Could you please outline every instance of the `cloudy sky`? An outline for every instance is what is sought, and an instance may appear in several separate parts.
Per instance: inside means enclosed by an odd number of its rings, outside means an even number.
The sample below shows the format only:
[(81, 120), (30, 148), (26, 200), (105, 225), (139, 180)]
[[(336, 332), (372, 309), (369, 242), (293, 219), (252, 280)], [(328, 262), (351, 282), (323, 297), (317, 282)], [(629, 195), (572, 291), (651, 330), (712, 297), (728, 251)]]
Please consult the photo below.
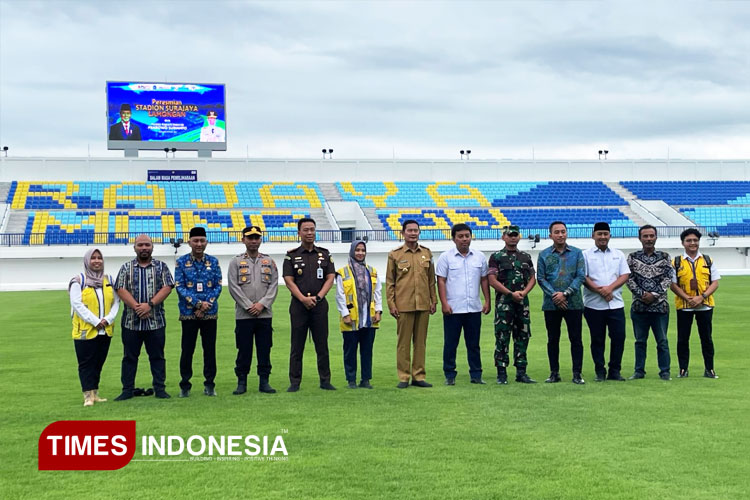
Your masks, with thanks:
[(10, 146), (12, 155), (112, 156), (123, 152), (107, 152), (104, 85), (106, 80), (211, 82), (226, 83), (229, 149), (214, 156), (318, 158), (322, 147), (334, 147), (334, 158), (457, 158), (459, 149), (470, 148), (476, 158), (596, 158), (597, 149), (610, 149), (610, 158), (750, 158), (750, 1), (563, 2), (559, 1), (404, 2), (327, 1), (284, 2), (202, 1), (38, 1), (0, 0), (0, 144)]

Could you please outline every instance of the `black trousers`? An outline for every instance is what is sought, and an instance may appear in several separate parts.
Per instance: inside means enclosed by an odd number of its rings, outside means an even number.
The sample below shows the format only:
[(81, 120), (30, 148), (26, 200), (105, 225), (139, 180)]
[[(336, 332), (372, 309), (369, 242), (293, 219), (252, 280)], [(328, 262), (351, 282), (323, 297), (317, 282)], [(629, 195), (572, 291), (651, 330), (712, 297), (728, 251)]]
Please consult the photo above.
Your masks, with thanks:
[(188, 390), (192, 387), (190, 380), (193, 374), (192, 363), (198, 335), (200, 331), (203, 354), (203, 364), (204, 386), (213, 388), (215, 385), (214, 381), (216, 374), (216, 342), (217, 322), (216, 318), (208, 320), (185, 320), (181, 321), (182, 330), (181, 345), (180, 368), (181, 381), (179, 385), (181, 389)]
[(690, 354), (689, 343), (692, 327), (694, 317), (700, 338), (705, 370), (714, 370), (714, 347), (712, 339), (712, 323), (713, 309), (704, 311), (685, 311), (677, 310), (677, 350), (679, 365), (680, 369), (688, 370)]
[(362, 328), (358, 330), (342, 332), (343, 340), (343, 355), (345, 374), (347, 382), (353, 382), (356, 380), (357, 368), (357, 352), (359, 347), (361, 362), (361, 380), (368, 380), (372, 379), (372, 364), (373, 346), (375, 338), (375, 328)]
[(253, 354), (253, 338), (255, 341), (255, 346), (257, 350), (257, 374), (261, 377), (268, 377), (271, 372), (271, 368), (270, 353), (272, 345), (272, 318), (259, 318), (257, 319), (244, 319), (236, 320), (235, 337), (238, 352), (235, 365), (235, 374), (239, 377), (247, 377), (250, 370)]
[(103, 365), (107, 357), (111, 341), (111, 337), (106, 335), (98, 335), (92, 339), (84, 340), (74, 340), (74, 345), (78, 363), (78, 372), (82, 390), (84, 392), (97, 389), (99, 388), (100, 377)]
[(463, 329), (470, 375), (472, 379), (481, 378), (482, 372), (482, 367), (480, 350), (481, 312), (465, 313), (443, 315), (444, 333), (443, 366), (444, 373), (446, 378), (456, 378), (456, 354), (462, 329)]
[(121, 380), (123, 387), (123, 392), (133, 391), (135, 384), (135, 379), (141, 348), (144, 344), (149, 358), (152, 377), (152, 385), (155, 390), (165, 390), (166, 368), (164, 355), (165, 337), (165, 328), (141, 331), (132, 330), (122, 327), (122, 341), (124, 349), (124, 355), (122, 363)]
[(584, 308), (584, 315), (590, 331), (591, 341), (590, 348), (596, 374), (600, 376), (606, 376), (605, 357), (606, 338), (608, 332), (610, 339), (610, 347), (609, 370), (610, 374), (620, 373), (626, 335), (625, 330), (625, 321), (624, 308), (600, 310), (589, 308)]
[(329, 383), (331, 377), (329, 364), (328, 335), (328, 303), (325, 299), (317, 304), (313, 309), (307, 310), (302, 303), (293, 298), (289, 308), (291, 323), (291, 347), (289, 369), (290, 384), (299, 385), (301, 381), (303, 356), (308, 330), (310, 331), (316, 349), (318, 371), (321, 383)]
[(572, 368), (572, 372), (581, 372), (583, 359), (582, 328), (582, 322), (583, 310), (556, 310), (554, 311), (544, 311), (545, 321), (548, 337), (547, 349), (550, 367), (550, 371), (555, 372), (559, 372), (559, 342), (561, 334), (561, 326), (563, 319), (565, 321), (571, 346)]

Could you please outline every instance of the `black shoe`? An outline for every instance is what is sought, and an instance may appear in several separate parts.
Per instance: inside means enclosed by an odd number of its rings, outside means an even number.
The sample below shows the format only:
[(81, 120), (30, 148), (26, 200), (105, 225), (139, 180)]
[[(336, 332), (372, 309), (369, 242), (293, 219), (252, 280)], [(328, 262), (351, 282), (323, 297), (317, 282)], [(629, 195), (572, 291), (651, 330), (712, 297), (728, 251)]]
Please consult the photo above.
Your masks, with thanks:
[(320, 388), (324, 390), (330, 390), (332, 391), (337, 389), (329, 382), (323, 382), (320, 384)]
[(624, 381), (627, 380), (623, 377), (622, 377), (619, 371), (615, 372), (611, 370), (607, 378), (609, 380), (620, 381)]
[(704, 373), (704, 377), (706, 378), (717, 379), (720, 378), (716, 375), (714, 370), (705, 370)]
[(145, 396), (146, 391), (142, 388), (135, 388), (132, 393), (133, 396), (136, 397), (140, 397)]
[(186, 398), (190, 396), (190, 389), (181, 389), (179, 394), (178, 397), (181, 398)]
[(358, 387), (355, 381), (349, 381), (348, 384), (348, 388), (351, 389), (357, 389)]
[(536, 381), (532, 379), (524, 372), (518, 372), (516, 375), (515, 381), (520, 383), (529, 384), (534, 384), (537, 382)]
[(606, 379), (606, 375), (602, 373), (597, 373), (595, 378), (594, 381), (597, 382), (604, 382)]
[(579, 372), (574, 372), (572, 382), (575, 384), (580, 385), (584, 385), (585, 381), (582, 377), (581, 373)]
[(403, 381), (398, 383), (397, 388), (402, 389), (408, 388), (409, 384), (410, 383), (406, 382)]
[(545, 383), (557, 383), (561, 381), (561, 378), (558, 372), (551, 372), (549, 376), (545, 381)]
[(204, 395), (213, 397), (217, 396), (217, 394), (214, 387), (210, 387), (206, 386), (203, 391)]
[(487, 383), (480, 377), (481, 378), (473, 378), (469, 381), (473, 384), (478, 384), (483, 385)]
[(233, 392), (234, 395), (240, 395), (246, 393), (247, 389), (247, 387), (246, 383), (238, 383), (237, 387)]
[(155, 397), (161, 399), (168, 399), (172, 397), (163, 389), (160, 389), (155, 391)]
[(689, 374), (688, 369), (680, 369), (679, 371), (678, 378), (687, 378)]
[(454, 386), (455, 384), (455, 378), (446, 378), (445, 383), (446, 386)]
[(127, 400), (133, 398), (133, 395), (132, 391), (124, 391), (113, 400), (118, 401), (122, 401)]
[(415, 386), (424, 388), (428, 388), (433, 387), (432, 384), (429, 383), (423, 380), (420, 381), (414, 380), (411, 383), (412, 386)]
[(645, 374), (641, 372), (634, 372), (629, 378), (629, 380), (645, 379)]
[(294, 392), (298, 392), (300, 389), (300, 385), (298, 384), (291, 384), (288, 388), (286, 392), (292, 393)]
[(666, 373), (661, 373), (659, 376), (661, 380), (669, 381), (673, 380), (672, 379), (670, 375), (669, 372), (664, 372)]
[(259, 392), (263, 393), (272, 394), (276, 393), (277, 391), (272, 387), (270, 385), (267, 377), (261, 377), (259, 383)]
[(507, 378), (507, 372), (506, 368), (503, 366), (497, 368), (497, 384), (499, 384), (503, 385), (508, 383)]
[(360, 388), (373, 389), (373, 387), (370, 383), (368, 379), (362, 379), (359, 385)]

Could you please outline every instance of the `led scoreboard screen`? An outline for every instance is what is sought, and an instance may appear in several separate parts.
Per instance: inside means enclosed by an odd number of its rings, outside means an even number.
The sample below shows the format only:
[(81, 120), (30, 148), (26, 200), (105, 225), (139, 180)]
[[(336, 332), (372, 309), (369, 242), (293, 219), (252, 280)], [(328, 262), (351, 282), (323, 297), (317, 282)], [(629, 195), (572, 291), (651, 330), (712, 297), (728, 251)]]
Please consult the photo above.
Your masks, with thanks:
[(111, 82), (106, 82), (108, 150), (176, 148), (180, 150), (216, 150), (225, 151), (227, 147), (225, 88), (223, 84), (169, 83), (145, 82)]

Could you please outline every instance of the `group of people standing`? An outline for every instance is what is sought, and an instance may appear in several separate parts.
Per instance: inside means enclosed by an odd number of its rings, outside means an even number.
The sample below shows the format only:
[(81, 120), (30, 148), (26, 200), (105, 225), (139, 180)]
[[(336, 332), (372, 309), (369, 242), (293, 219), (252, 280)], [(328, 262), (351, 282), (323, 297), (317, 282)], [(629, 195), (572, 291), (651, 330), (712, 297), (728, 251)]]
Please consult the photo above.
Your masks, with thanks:
[[(553, 245), (539, 253), (536, 272), (530, 254), (519, 250), (520, 228), (514, 224), (503, 229), (504, 248), (486, 259), (483, 253), (471, 250), (472, 232), (468, 224), (455, 224), (450, 233), (456, 247), (442, 254), (435, 265), (431, 251), (419, 243), (420, 226), (414, 219), (402, 222), (404, 244), (389, 253), (385, 280), (366, 262), (367, 242), (358, 240), (352, 242), (347, 263), (337, 271), (328, 249), (316, 246), (316, 224), (312, 218), (298, 220), (299, 247), (286, 252), (281, 273), (292, 297), (289, 308), (291, 327), (288, 393), (300, 390), (304, 348), (309, 333), (315, 347), (320, 388), (332, 391), (328, 346), (328, 293), (335, 285), (335, 303), (340, 316), (347, 387), (372, 389), (372, 356), (375, 332), (381, 322), (383, 282), (389, 311), (397, 322), (397, 356), (398, 388), (432, 386), (426, 381), (425, 356), (429, 316), (435, 313), (440, 297), (444, 331), (443, 368), (446, 385), (456, 385), (456, 350), (463, 330), (471, 383), (483, 385), (480, 345), (481, 317), (491, 312), (491, 289), (495, 289), (495, 360), (498, 384), (507, 384), (511, 338), (517, 383), (536, 383), (527, 373), (527, 349), (531, 335), (528, 294), (538, 282), (544, 294), (543, 308), (548, 337), (549, 383), (560, 382), (559, 347), (562, 321), (566, 323), (571, 349), (574, 383), (583, 384), (582, 318), (586, 318), (591, 334), (591, 350), (597, 381), (622, 380), (621, 365), (625, 339), (625, 319), (622, 289), (626, 284), (633, 294), (631, 313), (635, 338), (635, 368), (631, 380), (645, 377), (646, 345), (650, 329), (656, 337), (660, 378), (670, 380), (670, 357), (667, 336), (669, 312), (667, 291), (671, 289), (677, 297), (679, 377), (688, 377), (690, 331), (695, 318), (701, 339), (706, 377), (715, 378), (711, 329), (714, 298), (720, 276), (709, 258), (699, 252), (700, 231), (690, 228), (680, 235), (686, 252), (672, 261), (668, 254), (655, 250), (656, 228), (644, 225), (638, 232), (643, 249), (626, 256), (609, 246), (610, 232), (607, 223), (596, 223), (592, 235), (596, 246), (584, 251), (568, 245), (566, 223), (554, 221), (549, 228)], [(107, 356), (121, 302), (124, 308), (121, 323), (123, 350), (120, 402), (144, 393), (166, 399), (164, 299), (177, 288), (181, 327), (180, 398), (191, 397), (194, 353), (200, 335), (203, 354), (204, 395), (215, 396), (218, 300), (222, 290), (222, 272), (217, 258), (205, 253), (207, 242), (205, 228), (195, 227), (189, 232), (190, 253), (177, 258), (174, 279), (166, 264), (152, 257), (153, 245), (148, 235), (139, 235), (134, 242), (136, 258), (122, 265), (115, 279), (105, 274), (102, 251), (92, 248), (84, 255), (84, 272), (72, 278), (69, 285), (74, 340), (85, 407), (107, 400), (99, 396), (100, 373)], [(252, 225), (241, 232), (246, 251), (230, 260), (227, 281), (235, 306), (235, 323), (237, 395), (245, 393), (254, 349), (260, 393), (276, 393), (269, 381), (273, 338), (272, 309), (278, 290), (278, 267), (271, 257), (260, 252), (263, 230)], [(135, 377), (142, 345), (149, 356), (153, 389), (135, 389)], [(607, 333), (611, 341), (609, 364), (605, 366), (604, 352)], [(357, 384), (358, 355), (360, 360), (360, 380)]]

